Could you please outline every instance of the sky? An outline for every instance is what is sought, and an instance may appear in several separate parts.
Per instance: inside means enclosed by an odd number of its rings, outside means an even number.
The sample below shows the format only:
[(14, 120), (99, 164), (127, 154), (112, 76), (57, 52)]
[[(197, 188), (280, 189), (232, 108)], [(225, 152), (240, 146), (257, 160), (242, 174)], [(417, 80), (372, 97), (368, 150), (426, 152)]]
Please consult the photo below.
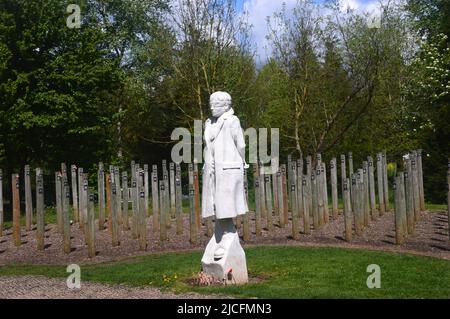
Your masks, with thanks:
[[(286, 3), (286, 9), (293, 8), (298, 0), (236, 0), (237, 9), (241, 12), (245, 11), (248, 12), (249, 22), (252, 26), (252, 41), (256, 44), (257, 60), (264, 61), (270, 53), (266, 47), (269, 47), (265, 38), (267, 31), (266, 17), (271, 15), (281, 9), (283, 2)], [(341, 8), (344, 9), (349, 7), (360, 12), (374, 12), (377, 7), (378, 0), (341, 0)], [(315, 0), (318, 2), (322, 2), (325, 0)]]

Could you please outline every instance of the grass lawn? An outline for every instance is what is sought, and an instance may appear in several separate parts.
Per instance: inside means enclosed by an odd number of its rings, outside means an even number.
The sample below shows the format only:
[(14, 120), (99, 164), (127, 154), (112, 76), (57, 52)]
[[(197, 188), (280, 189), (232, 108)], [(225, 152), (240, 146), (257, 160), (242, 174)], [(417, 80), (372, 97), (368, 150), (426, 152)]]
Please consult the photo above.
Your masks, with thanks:
[[(238, 286), (214, 287), (192, 287), (184, 282), (199, 270), (202, 252), (151, 254), (113, 263), (81, 266), (81, 280), (109, 283), (120, 283), (139, 286), (150, 285), (163, 288), (171, 288), (178, 292), (195, 291), (201, 293), (213, 293), (226, 294), (242, 297), (277, 298), (450, 298), (450, 261), (433, 258), (392, 253), (338, 248), (310, 248), (274, 246), (270, 247), (254, 247), (246, 249), (249, 275), (265, 278), (262, 282)], [(21, 275), (30, 274), (54, 277), (68, 277), (64, 266), (0, 266), (0, 275)], [(378, 264), (381, 268), (381, 289), (367, 289), (366, 280), (369, 275), (366, 271), (369, 264)]]

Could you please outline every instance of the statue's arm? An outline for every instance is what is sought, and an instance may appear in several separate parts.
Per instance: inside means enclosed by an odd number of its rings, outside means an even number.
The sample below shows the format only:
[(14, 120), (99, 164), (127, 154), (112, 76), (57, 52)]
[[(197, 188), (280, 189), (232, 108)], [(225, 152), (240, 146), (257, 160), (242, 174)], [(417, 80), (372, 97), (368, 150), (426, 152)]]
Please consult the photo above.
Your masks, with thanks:
[(242, 127), (241, 127), (239, 118), (236, 117), (234, 122), (233, 123), (234, 141), (237, 149), (240, 155), (245, 166), (247, 166), (245, 160), (245, 141)]

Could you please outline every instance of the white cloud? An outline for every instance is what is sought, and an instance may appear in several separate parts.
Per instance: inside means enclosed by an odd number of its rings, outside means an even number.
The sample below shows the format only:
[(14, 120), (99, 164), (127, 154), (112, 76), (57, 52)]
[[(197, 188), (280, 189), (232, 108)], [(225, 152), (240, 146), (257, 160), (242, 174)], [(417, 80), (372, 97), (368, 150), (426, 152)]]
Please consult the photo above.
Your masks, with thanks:
[(264, 61), (271, 52), (269, 44), (265, 37), (268, 31), (267, 22), (267, 17), (271, 17), (274, 13), (280, 11), (282, 8), (284, 2), (286, 6), (286, 10), (291, 10), (295, 7), (297, 0), (286, 0), (282, 1), (274, 0), (245, 0), (243, 7), (244, 7), (244, 12), (248, 12), (248, 21), (252, 26), (252, 39), (256, 46), (257, 52), (257, 60)]
[(360, 5), (361, 4), (357, 1), (359, 0), (341, 0), (340, 3), (340, 9), (344, 11), (345, 10), (350, 9), (357, 10)]

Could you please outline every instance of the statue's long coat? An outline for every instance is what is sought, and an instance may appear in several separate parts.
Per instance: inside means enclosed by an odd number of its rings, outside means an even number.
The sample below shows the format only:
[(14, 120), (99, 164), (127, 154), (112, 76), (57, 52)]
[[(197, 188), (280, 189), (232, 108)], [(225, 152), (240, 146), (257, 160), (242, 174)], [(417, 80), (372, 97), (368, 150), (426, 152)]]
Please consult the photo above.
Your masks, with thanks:
[(245, 142), (239, 119), (234, 114), (233, 108), (219, 117), (214, 125), (209, 118), (205, 123), (205, 130), (204, 137), (206, 145), (204, 151), (204, 155), (205, 163), (203, 167), (202, 208), (202, 217), (204, 218), (216, 215), (217, 219), (231, 218), (245, 214), (248, 210), (244, 187)]

